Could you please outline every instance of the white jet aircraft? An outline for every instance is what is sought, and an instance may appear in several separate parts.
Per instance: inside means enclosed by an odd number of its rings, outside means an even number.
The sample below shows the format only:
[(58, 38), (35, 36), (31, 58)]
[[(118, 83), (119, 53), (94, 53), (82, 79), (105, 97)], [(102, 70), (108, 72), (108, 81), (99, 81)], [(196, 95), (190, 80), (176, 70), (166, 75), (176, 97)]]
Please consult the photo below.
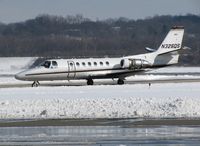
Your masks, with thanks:
[(47, 60), (38, 66), (34, 68), (26, 70), (15, 75), (15, 78), (19, 80), (33, 81), (32, 86), (38, 86), (40, 81), (65, 80), (70, 80), (87, 79), (87, 85), (93, 85), (93, 79), (112, 78), (118, 78), (118, 84), (124, 84), (125, 77), (133, 75), (142, 71), (146, 71), (150, 69), (172, 65), (178, 63), (179, 56), (178, 52), (182, 47), (182, 43), (184, 31), (184, 27), (180, 26), (175, 26), (171, 28), (171, 29), (160, 46), (157, 50), (149, 49), (151, 48), (145, 48), (152, 52), (138, 55), (134, 55), (118, 58), (99, 58), (77, 59), (57, 59)]

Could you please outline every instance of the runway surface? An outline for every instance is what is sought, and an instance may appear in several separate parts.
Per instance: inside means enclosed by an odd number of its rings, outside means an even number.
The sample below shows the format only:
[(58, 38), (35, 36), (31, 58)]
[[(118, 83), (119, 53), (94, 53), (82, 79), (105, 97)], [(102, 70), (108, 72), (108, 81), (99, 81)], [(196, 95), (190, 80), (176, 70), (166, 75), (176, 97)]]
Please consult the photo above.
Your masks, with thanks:
[(194, 146), (199, 145), (200, 139), (200, 131), (199, 120), (189, 120), (185, 119), (181, 120), (170, 119), (162, 120), (152, 120), (130, 119), (97, 119), (93, 120), (89, 119), (82, 120), (65, 119), (61, 120), (46, 120), (32, 121), (32, 125), (26, 124), (31, 121), (25, 122), (21, 121), (21, 125), (14, 125), (10, 120), (10, 125), (1, 125), (0, 130), (0, 145), (38, 145), (42, 146), (51, 145), (59, 145), (82, 146), (139, 146), (146, 146), (147, 144), (151, 146), (171, 146), (182, 145), (187, 146), (191, 145)]
[[(193, 78), (173, 78), (169, 79), (171, 78), (164, 79), (166, 78), (160, 79), (142, 80), (125, 80), (125, 84), (147, 84), (152, 83), (150, 84), (159, 83), (179, 83), (196, 82), (200, 82), (200, 75), (199, 77)], [(86, 81), (84, 80), (78, 80), (72, 81), (74, 80), (69, 81), (65, 80), (67, 81), (41, 81), (39, 86), (45, 87), (46, 86), (66, 86), (87, 86)], [(13, 82), (5, 84), (0, 84), (0, 88), (5, 88), (26, 87), (31, 87), (32, 83), (33, 82), (27, 81), (21, 81), (19, 82)], [(117, 85), (117, 81), (115, 80), (94, 80), (94, 85), (92, 86), (99, 85)]]

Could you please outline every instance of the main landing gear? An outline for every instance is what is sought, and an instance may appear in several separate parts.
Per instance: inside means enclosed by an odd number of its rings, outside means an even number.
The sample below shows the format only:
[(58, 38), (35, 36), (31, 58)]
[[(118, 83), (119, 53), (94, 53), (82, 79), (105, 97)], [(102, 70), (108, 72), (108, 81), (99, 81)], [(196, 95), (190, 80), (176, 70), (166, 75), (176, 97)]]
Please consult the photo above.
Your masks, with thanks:
[(41, 84), (37, 81), (34, 81), (32, 84), (32, 87), (37, 87)]
[[(87, 78), (87, 85), (93, 85), (94, 84), (93, 79), (89, 78), (88, 80)], [(117, 84), (119, 85), (123, 85), (124, 84), (124, 80), (122, 79), (118, 79)]]
[(91, 79), (87, 79), (87, 85), (93, 85), (94, 84), (93, 79), (89, 78)]
[(118, 79), (117, 84), (122, 85), (124, 84), (124, 80), (122, 79)]

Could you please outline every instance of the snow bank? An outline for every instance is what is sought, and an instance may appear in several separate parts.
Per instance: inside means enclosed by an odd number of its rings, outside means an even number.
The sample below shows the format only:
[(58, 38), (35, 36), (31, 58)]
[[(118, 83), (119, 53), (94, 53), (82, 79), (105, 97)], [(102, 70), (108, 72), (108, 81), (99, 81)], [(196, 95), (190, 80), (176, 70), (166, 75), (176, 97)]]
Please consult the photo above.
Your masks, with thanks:
[(147, 84), (127, 85), (118, 86), (120, 85), (113, 86), (109, 85), (105, 86), (88, 86), (66, 87), (49, 87), (27, 88), (0, 89), (0, 119), (20, 119), (25, 118), (25, 119), (48, 118), (178, 118), (182, 117), (187, 118), (200, 118), (200, 83), (183, 83), (179, 84), (171, 83), (166, 84), (153, 84), (150, 88)]

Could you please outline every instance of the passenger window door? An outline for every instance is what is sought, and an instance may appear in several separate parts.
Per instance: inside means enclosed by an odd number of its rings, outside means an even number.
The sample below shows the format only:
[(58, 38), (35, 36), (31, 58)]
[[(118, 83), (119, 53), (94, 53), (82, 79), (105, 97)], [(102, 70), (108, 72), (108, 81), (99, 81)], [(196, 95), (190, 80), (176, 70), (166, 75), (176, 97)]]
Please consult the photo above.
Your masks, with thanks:
[(68, 61), (68, 78), (75, 78), (76, 73), (76, 69), (75, 64), (73, 61)]

